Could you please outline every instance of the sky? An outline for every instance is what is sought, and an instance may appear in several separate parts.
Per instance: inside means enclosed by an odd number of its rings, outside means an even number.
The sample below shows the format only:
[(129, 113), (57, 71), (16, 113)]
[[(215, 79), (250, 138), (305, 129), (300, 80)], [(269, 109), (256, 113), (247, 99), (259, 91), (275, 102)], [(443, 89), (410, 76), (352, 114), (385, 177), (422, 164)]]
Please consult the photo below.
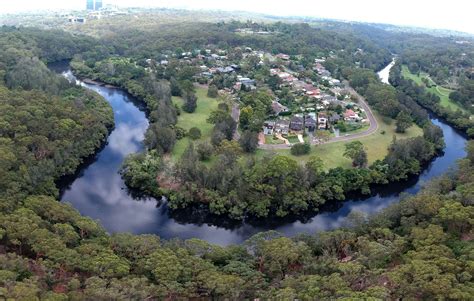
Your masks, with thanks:
[[(474, 1), (470, 0), (349, 0), (243, 0), (232, 1), (224, 0), (102, 0), (106, 4), (112, 4), (122, 6), (165, 7), (172, 8), (226, 10), (240, 10), (282, 16), (306, 16), (354, 21), (370, 22), (455, 30), (474, 34)], [(85, 7), (86, 0), (0, 0), (0, 13), (6, 13), (44, 9), (81, 9)]]

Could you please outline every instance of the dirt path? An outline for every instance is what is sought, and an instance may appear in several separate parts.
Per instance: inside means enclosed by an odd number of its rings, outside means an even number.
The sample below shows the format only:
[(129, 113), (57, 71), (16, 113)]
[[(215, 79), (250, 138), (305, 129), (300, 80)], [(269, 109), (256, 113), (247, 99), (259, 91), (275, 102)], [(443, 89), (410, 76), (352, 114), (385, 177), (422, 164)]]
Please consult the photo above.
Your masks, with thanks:
[(236, 130), (235, 130), (233, 138), (235, 140), (239, 140), (240, 138), (240, 133), (238, 130), (239, 121), (240, 115), (240, 109), (238, 103), (233, 103), (232, 109), (231, 111), (231, 115), (234, 120), (237, 124)]

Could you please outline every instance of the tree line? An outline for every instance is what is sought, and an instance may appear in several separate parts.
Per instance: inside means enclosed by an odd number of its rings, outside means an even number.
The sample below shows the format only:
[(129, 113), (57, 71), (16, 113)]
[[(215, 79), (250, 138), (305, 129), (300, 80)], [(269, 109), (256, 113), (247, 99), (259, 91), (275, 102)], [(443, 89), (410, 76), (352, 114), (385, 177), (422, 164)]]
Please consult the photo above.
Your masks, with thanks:
[[(390, 81), (397, 89), (397, 90), (406, 95), (424, 107), (430, 110), (445, 120), (456, 128), (466, 133), (470, 137), (474, 137), (474, 120), (471, 119), (471, 114), (460, 110), (454, 111), (441, 105), (439, 96), (433, 94), (427, 91), (424, 87), (417, 84), (412, 80), (403, 78), (401, 74), (401, 64), (396, 64), (392, 69), (390, 76)], [(452, 93), (458, 93), (457, 91)]]

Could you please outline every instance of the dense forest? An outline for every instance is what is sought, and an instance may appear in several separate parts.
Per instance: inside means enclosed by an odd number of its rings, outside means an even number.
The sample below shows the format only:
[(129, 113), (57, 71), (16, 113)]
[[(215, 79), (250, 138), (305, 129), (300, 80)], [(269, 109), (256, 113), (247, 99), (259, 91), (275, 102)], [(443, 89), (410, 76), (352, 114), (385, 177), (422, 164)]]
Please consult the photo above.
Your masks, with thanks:
[[(78, 30), (101, 39), (75, 33), (27, 28), (1, 27), (0, 35), (0, 296), (17, 300), (186, 299), (296, 299), (307, 300), (354, 299), (440, 299), (469, 300), (474, 295), (472, 257), (472, 233), (474, 221), (474, 143), (467, 144), (468, 157), (458, 163), (458, 170), (427, 184), (418, 195), (402, 197), (400, 202), (371, 217), (353, 213), (346, 226), (338, 230), (288, 238), (272, 231), (257, 234), (242, 244), (221, 247), (197, 239), (165, 241), (154, 235), (109, 234), (96, 222), (82, 216), (69, 205), (58, 202), (55, 182), (62, 176), (73, 173), (83, 160), (101, 146), (113, 124), (112, 109), (102, 97), (68, 82), (47, 68), (47, 63), (72, 59), (71, 66), (78, 76), (112, 84), (125, 89), (145, 103), (149, 112), (150, 126), (145, 136), (146, 153), (133, 155), (126, 160), (122, 173), (127, 184), (149, 195), (170, 195), (169, 207), (202, 206), (213, 213), (239, 219), (251, 215), (259, 217), (288, 215), (316, 209), (328, 200), (343, 200), (348, 192), (368, 193), (372, 184), (383, 184), (404, 179), (419, 172), (444, 146), (441, 130), (430, 123), (424, 106), (438, 113), (429, 95), (398, 76), (394, 68), (394, 87), (380, 83), (375, 72), (391, 59), (392, 46), (384, 44), (388, 38), (376, 38), (378, 33), (343, 25), (315, 28), (305, 24), (278, 23), (259, 25), (252, 22), (158, 24), (150, 23), (142, 29), (125, 16), (120, 22), (94, 23)], [(353, 168), (324, 170), (324, 162), (314, 156), (304, 166), (286, 156), (269, 156), (259, 159), (243, 157), (243, 153), (252, 153), (252, 130), (258, 121), (252, 120), (238, 126), (246, 126), (240, 142), (230, 141), (237, 125), (230, 116), (228, 107), (222, 105), (211, 114), (214, 145), (190, 144), (168, 179), (159, 177), (164, 169), (169, 172), (165, 157), (183, 133), (176, 123), (181, 110), (191, 110), (196, 101), (190, 69), (179, 66), (154, 74), (147, 72), (146, 59), (160, 56), (165, 50), (188, 51), (209, 44), (228, 49), (244, 44), (276, 53), (302, 54), (310, 63), (318, 56), (336, 54), (325, 62), (327, 68), (341, 79), (346, 79), (371, 105), (385, 116), (397, 119), (397, 127), (408, 127), (413, 122), (423, 128), (423, 137), (392, 141), (387, 157), (368, 166), (360, 144), (352, 143), (345, 149), (353, 161)], [(268, 107), (270, 99), (262, 91), (242, 92), (242, 101), (257, 112)], [(257, 26), (275, 34), (264, 37), (238, 35), (234, 29)], [(216, 164), (210, 166), (204, 163), (210, 147), (218, 153)], [(181, 108), (172, 104), (172, 95), (181, 95), (186, 105)], [(460, 98), (470, 94), (469, 84), (461, 83)], [(444, 117), (455, 126), (459, 118)], [(472, 134), (471, 124), (461, 128)], [(416, 40), (409, 34), (405, 43)]]
[(113, 126), (113, 113), (107, 102), (96, 94), (73, 85), (47, 68), (44, 62), (71, 57), (74, 52), (82, 51), (84, 46), (80, 45), (81, 38), (76, 41), (71, 35), (61, 32), (47, 32), (25, 29), (2, 28), (0, 35), (0, 73), (3, 77), (0, 82), (1, 165), (2, 171), (0, 178), (0, 194), (5, 198), (2, 203), (4, 209), (15, 205), (10, 202), (17, 202), (18, 198), (33, 194), (58, 195), (55, 181), (61, 176), (74, 173), (84, 158), (94, 153), (106, 139), (109, 131)]
[(427, 185), (423, 191), (415, 196), (408, 197), (369, 219), (359, 215), (353, 215), (348, 228), (292, 238), (282, 237), (276, 232), (260, 233), (242, 244), (225, 247), (216, 246), (197, 239), (163, 241), (153, 235), (107, 234), (96, 222), (81, 216), (72, 208), (46, 196), (29, 196), (9, 209), (3, 208), (0, 218), (2, 249), (0, 256), (2, 295), (11, 298), (30, 300), (43, 299), (65, 300), (70, 299), (180, 299), (193, 297), (242, 299), (259, 297), (265, 299), (300, 299), (305, 300), (343, 298), (352, 299), (426, 299), (441, 298), (457, 300), (469, 300), (474, 293), (472, 282), (472, 229), (474, 222), (474, 211), (472, 206), (474, 181), (474, 145), (471, 141), (468, 147), (468, 158), (459, 163), (459, 170), (454, 174), (447, 175)]

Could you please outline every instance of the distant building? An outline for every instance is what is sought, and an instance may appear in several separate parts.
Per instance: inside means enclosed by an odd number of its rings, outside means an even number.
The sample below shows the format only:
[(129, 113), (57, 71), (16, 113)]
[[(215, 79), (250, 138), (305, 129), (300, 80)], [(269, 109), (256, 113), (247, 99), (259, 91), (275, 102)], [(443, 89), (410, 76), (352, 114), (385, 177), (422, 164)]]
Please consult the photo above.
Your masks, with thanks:
[(102, 8), (103, 4), (102, 0), (86, 0), (86, 6), (87, 10), (98, 10)]
[(277, 54), (276, 57), (283, 60), (289, 60), (290, 58), (290, 56), (289, 55), (280, 53), (281, 54)]
[(68, 21), (71, 23), (86, 23), (86, 19), (81, 17), (77, 17), (72, 16), (68, 17)]
[(103, 4), (102, 0), (95, 0), (95, 10), (98, 10), (102, 8)]

